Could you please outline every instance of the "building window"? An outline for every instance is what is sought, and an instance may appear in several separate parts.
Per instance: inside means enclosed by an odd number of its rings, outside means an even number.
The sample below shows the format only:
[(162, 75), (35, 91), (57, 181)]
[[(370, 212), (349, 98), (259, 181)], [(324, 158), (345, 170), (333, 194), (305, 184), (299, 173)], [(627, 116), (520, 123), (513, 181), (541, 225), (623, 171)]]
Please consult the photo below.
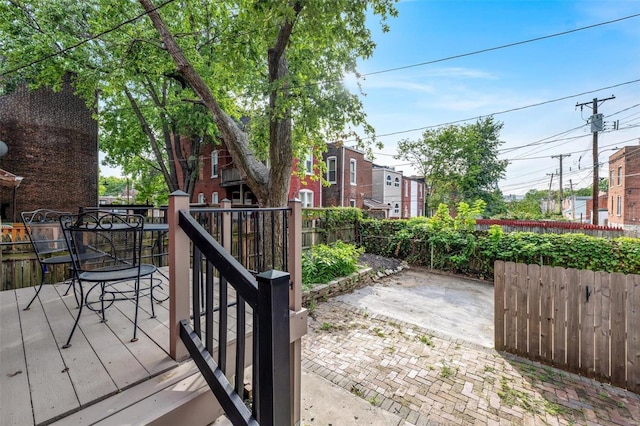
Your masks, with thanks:
[(617, 182), (618, 186), (621, 186), (622, 182), (622, 166), (619, 166), (618, 169), (618, 173)]
[(354, 199), (350, 199), (349, 203), (350, 207), (356, 207), (356, 200)]
[(313, 157), (312, 153), (309, 153), (305, 158), (304, 166), (306, 175), (310, 175), (313, 174)]
[(218, 157), (219, 159), (218, 151), (213, 151), (211, 154), (211, 177), (214, 178), (218, 177), (219, 171), (219, 164)]
[(612, 169), (610, 172), (609, 186), (612, 187), (614, 186), (614, 172)]
[(400, 187), (400, 181), (399, 177), (396, 177), (395, 180), (394, 186), (396, 187)]
[(205, 203), (205, 198), (203, 193), (199, 193), (198, 196), (198, 203)]
[(253, 196), (252, 192), (245, 192), (244, 195), (244, 204), (247, 205), (251, 205), (253, 202)]
[(386, 178), (386, 184), (387, 186), (391, 186), (392, 184), (392, 177), (389, 175), (387, 175)]
[(394, 208), (394, 214), (398, 215), (400, 211), (400, 208), (398, 203), (395, 203)]
[(219, 199), (218, 192), (213, 192), (212, 195), (212, 204), (219, 204)]
[(304, 189), (306, 190), (300, 190), (299, 194), (301, 202), (302, 202), (302, 208), (310, 208), (314, 207), (314, 195), (313, 191)]
[(242, 200), (241, 199), (240, 192), (238, 191), (233, 191), (232, 194), (232, 204), (241, 204)]
[(405, 183), (404, 188), (405, 186), (405, 197), (409, 197), (409, 182), (407, 181), (403, 182)]
[(619, 196), (617, 198), (617, 205), (616, 214), (617, 216), (621, 216), (622, 204), (622, 198), (623, 197)]
[(336, 183), (337, 181), (337, 175), (336, 171), (337, 167), (337, 158), (335, 157), (328, 157), (326, 161), (327, 169), (327, 181), (330, 183)]
[(352, 185), (356, 185), (356, 160), (354, 159), (350, 159), (350, 182)]

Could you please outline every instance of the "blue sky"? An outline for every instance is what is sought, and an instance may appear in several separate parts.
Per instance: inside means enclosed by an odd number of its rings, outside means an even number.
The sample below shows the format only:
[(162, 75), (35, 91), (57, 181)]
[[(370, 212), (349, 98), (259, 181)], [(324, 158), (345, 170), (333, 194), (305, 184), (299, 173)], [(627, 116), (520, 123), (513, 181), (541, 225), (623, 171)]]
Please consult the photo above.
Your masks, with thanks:
[[(601, 133), (599, 137), (600, 161), (605, 163), (613, 148), (640, 142), (640, 82), (602, 90), (596, 90), (640, 79), (640, 16), (622, 21), (535, 42), (451, 60), (366, 76), (361, 85), (367, 96), (363, 99), (368, 118), (379, 135), (400, 132), (394, 135), (379, 137), (386, 147), (376, 155), (376, 163), (395, 166), (407, 174), (416, 172), (411, 166), (393, 158), (398, 140), (419, 138), (422, 132), (410, 130), (482, 116), (575, 95), (582, 95), (514, 112), (495, 115), (495, 119), (504, 123), (501, 138), (504, 142), (500, 158), (511, 160), (506, 178), (499, 183), (504, 194), (525, 194), (530, 188), (545, 189), (549, 187), (551, 173), (558, 173), (559, 160), (551, 155), (572, 154), (563, 160), (563, 184), (568, 188), (570, 178), (575, 189), (588, 186), (592, 183), (592, 137), (586, 120), (591, 114), (590, 108), (576, 109), (576, 103), (591, 102), (593, 98), (617, 97), (598, 106), (606, 121), (620, 120), (620, 130)], [(572, 30), (640, 13), (640, 2), (632, 0), (491, 0), (406, 0), (398, 3), (399, 17), (390, 21), (391, 31), (383, 34), (373, 19), (371, 25), (377, 47), (372, 58), (360, 64), (359, 72), (365, 74), (417, 64)], [(546, 139), (545, 143), (528, 148), (510, 149)], [(603, 163), (599, 176), (607, 176), (607, 166)], [(557, 174), (553, 181), (553, 188), (558, 189)], [(352, 79), (347, 83), (354, 88)]]

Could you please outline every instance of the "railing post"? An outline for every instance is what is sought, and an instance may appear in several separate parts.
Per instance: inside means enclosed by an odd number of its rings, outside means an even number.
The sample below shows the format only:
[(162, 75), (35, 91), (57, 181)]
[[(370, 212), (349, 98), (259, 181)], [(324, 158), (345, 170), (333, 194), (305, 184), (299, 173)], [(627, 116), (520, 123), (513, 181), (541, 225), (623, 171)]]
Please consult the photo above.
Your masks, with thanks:
[(288, 273), (274, 270), (270, 270), (256, 276), (258, 287), (258, 317), (253, 319), (257, 322), (258, 341), (257, 356), (258, 386), (254, 401), (258, 424), (265, 426), (280, 426), (290, 424), (291, 414), (290, 348), (289, 350), (290, 334), (288, 292), (290, 277)]
[[(297, 199), (289, 200), (290, 215), (288, 225), (288, 246), (289, 250), (288, 257), (288, 267), (291, 284), (289, 290), (289, 309), (294, 312), (299, 312), (302, 308), (302, 267), (301, 263), (302, 241), (302, 205), (301, 201)], [(291, 425), (299, 425), (301, 418), (301, 353), (302, 355), (301, 337), (290, 343), (291, 377)], [(302, 329), (306, 331), (306, 326), (307, 318), (305, 314), (299, 317), (294, 317), (294, 321), (301, 321), (305, 324), (294, 324), (294, 327)]]
[[(231, 212), (226, 212), (222, 213), (222, 239), (221, 243), (225, 250), (229, 253), (231, 253), (232, 231), (232, 216)], [(231, 209), (231, 201), (225, 198), (221, 201), (220, 206), (222, 209), (227, 210)]]
[(188, 212), (189, 208), (189, 195), (182, 191), (174, 191), (169, 197), (168, 221), (169, 227), (169, 320), (170, 337), (169, 352), (171, 357), (177, 361), (183, 360), (189, 356), (186, 348), (180, 338), (180, 320), (189, 319), (189, 270), (190, 266), (189, 245), (189, 239), (178, 223), (180, 210)]

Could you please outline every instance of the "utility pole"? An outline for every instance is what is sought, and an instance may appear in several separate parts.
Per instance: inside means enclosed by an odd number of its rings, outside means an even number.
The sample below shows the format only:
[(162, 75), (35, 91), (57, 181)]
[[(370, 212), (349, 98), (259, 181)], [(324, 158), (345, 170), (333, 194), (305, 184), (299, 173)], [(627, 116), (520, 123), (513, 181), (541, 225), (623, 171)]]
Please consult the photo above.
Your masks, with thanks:
[[(603, 99), (594, 98), (591, 103), (591, 106), (593, 113), (591, 117), (591, 130), (593, 134), (593, 176), (592, 201), (593, 205), (592, 220), (592, 224), (598, 225), (598, 220), (599, 208), (598, 204), (599, 186), (599, 169), (598, 146), (598, 131), (602, 131), (603, 127), (602, 115), (598, 116), (598, 104), (608, 100), (615, 99), (613, 95), (611, 97)], [(576, 103), (576, 109), (578, 106), (582, 108), (589, 105), (589, 101), (584, 103)]]
[(572, 221), (575, 221), (575, 206), (576, 198), (574, 193), (573, 192), (573, 188), (572, 181), (570, 178), (570, 191), (572, 195)]
[(572, 155), (570, 154), (561, 154), (559, 155), (551, 156), (551, 158), (559, 158), (559, 192), (560, 210), (561, 214), (563, 210), (563, 179), (562, 181), (563, 175), (563, 158), (565, 157), (569, 157)]
[(553, 173), (549, 174), (547, 173), (548, 176), (551, 176), (549, 187), (547, 200), (546, 213), (549, 213), (550, 209), (551, 195), (551, 189), (554, 175)]

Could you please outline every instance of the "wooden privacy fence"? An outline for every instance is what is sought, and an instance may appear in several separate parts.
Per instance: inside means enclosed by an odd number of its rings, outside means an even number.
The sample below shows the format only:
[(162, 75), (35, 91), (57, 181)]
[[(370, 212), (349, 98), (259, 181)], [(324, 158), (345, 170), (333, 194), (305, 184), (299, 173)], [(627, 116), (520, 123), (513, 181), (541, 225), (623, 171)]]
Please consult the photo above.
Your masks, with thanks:
[(497, 261), (495, 265), (495, 348), (549, 364), (568, 371), (610, 382), (615, 385), (640, 394), (640, 276), (572, 269)]

